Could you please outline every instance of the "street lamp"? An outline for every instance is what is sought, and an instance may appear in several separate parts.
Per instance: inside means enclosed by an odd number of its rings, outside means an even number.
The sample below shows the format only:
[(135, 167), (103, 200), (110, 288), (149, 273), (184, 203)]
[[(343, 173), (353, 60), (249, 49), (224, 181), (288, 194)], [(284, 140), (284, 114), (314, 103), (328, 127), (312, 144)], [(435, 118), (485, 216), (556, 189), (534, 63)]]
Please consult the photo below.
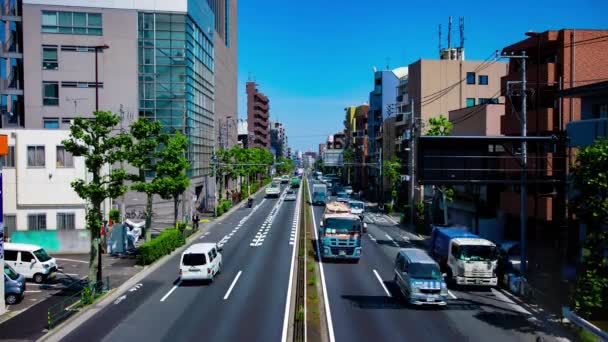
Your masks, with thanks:
[(99, 110), (99, 89), (98, 70), (98, 54), (100, 50), (104, 50), (109, 48), (108, 44), (103, 44), (105, 45), (94, 46), (95, 52), (95, 111), (98, 112)]

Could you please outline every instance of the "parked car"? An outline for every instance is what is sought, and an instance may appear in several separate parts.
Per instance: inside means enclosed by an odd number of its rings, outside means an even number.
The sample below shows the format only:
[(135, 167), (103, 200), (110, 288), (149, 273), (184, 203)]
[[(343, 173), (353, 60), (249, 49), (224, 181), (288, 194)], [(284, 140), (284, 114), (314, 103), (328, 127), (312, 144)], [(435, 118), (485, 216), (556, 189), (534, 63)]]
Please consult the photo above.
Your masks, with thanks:
[(5, 263), (4, 268), (4, 289), (5, 303), (8, 305), (12, 305), (16, 304), (22, 300), (24, 296), (26, 286), (25, 283), (25, 277), (17, 273), (12, 267)]
[(423, 250), (414, 248), (404, 248), (399, 251), (395, 260), (394, 269), (394, 282), (410, 304), (419, 305), (426, 305), (430, 304), (434, 305), (445, 306), (447, 302), (448, 291), (446, 282), (438, 264)]
[(56, 260), (50, 256), (44, 249), (38, 246), (30, 244), (12, 243), (4, 243), (5, 253), (5, 262), (10, 266), (18, 273), (28, 279), (32, 279), (37, 283), (41, 283), (53, 275), (58, 270)]
[(285, 201), (295, 201), (297, 196), (296, 195), (295, 191), (291, 189), (288, 189), (285, 197)]
[(183, 252), (180, 261), (179, 272), (181, 281), (198, 280), (207, 280), (212, 282), (215, 276), (221, 271), (222, 259), (221, 249), (214, 243), (198, 243), (190, 246)]

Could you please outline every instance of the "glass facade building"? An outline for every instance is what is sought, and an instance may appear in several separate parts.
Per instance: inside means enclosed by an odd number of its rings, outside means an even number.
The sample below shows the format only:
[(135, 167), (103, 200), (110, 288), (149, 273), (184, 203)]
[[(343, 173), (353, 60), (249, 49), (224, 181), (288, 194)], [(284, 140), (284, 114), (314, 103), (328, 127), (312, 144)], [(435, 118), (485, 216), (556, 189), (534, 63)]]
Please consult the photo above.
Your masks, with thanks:
[(140, 12), (138, 16), (139, 116), (160, 121), (166, 132), (179, 131), (187, 135), (189, 142), (188, 156), (191, 166), (189, 177), (199, 177), (211, 174), (211, 159), (215, 139), (214, 134), (214, 72), (213, 29), (213, 14), (207, 5), (189, 5), (189, 14), (149, 12)]

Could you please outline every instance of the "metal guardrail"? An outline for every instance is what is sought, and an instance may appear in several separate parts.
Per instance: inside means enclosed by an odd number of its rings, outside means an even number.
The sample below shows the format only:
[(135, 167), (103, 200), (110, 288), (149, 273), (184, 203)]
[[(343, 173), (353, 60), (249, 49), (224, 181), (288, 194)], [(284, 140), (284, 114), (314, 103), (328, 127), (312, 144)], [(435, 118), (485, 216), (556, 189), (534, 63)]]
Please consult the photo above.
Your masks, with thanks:
[[(70, 293), (65, 299), (50, 307), (47, 312), (47, 321), (49, 330), (54, 328), (61, 322), (87, 305), (92, 304), (98, 296), (109, 291), (109, 278), (107, 275), (103, 281), (90, 284), (85, 284), (81, 281), (77, 281), (73, 283), (61, 292)], [(85, 303), (90, 300), (91, 303)], [(73, 294), (69, 292), (74, 291)]]
[(577, 315), (571, 310), (567, 307), (563, 307), (562, 312), (563, 316), (569, 320), (569, 321), (583, 329), (584, 329), (593, 334), (599, 338), (603, 341), (608, 341), (608, 333), (602, 330), (596, 326), (584, 319)]

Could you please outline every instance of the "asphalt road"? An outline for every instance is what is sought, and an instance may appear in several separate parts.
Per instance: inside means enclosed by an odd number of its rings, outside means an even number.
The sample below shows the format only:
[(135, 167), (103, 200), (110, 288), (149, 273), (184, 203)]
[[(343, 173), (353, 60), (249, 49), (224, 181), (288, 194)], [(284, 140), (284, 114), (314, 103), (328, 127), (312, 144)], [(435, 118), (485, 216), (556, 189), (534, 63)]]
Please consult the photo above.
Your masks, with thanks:
[[(335, 341), (490, 341), (534, 341), (540, 335), (547, 341), (562, 340), (552, 334), (528, 311), (515, 303), (499, 290), (482, 290), (478, 289), (450, 290), (451, 298), (446, 308), (418, 308), (407, 305), (393, 282), (393, 264), (399, 248), (419, 246), (408, 239), (406, 234), (394, 224), (374, 224), (372, 220), (368, 220), (368, 234), (364, 234), (362, 257), (358, 264), (324, 261), (323, 268), (331, 321), (330, 331), (334, 331)], [(314, 206), (314, 218), (318, 227), (324, 207)]]
[(127, 291), (115, 301), (65, 337), (62, 341), (186, 341), (203, 339), (213, 341), (280, 341), (282, 333), (293, 248), (291, 232), (294, 225), (295, 201), (286, 202), (281, 199), (263, 199), (259, 195), (255, 202), (258, 206), (256, 210), (245, 208), (239, 209), (199, 239), (200, 242), (217, 242), (223, 244), (223, 268), (212, 284), (180, 284), (178, 277), (179, 254), (174, 256), (154, 273), (143, 279), (140, 285)]

